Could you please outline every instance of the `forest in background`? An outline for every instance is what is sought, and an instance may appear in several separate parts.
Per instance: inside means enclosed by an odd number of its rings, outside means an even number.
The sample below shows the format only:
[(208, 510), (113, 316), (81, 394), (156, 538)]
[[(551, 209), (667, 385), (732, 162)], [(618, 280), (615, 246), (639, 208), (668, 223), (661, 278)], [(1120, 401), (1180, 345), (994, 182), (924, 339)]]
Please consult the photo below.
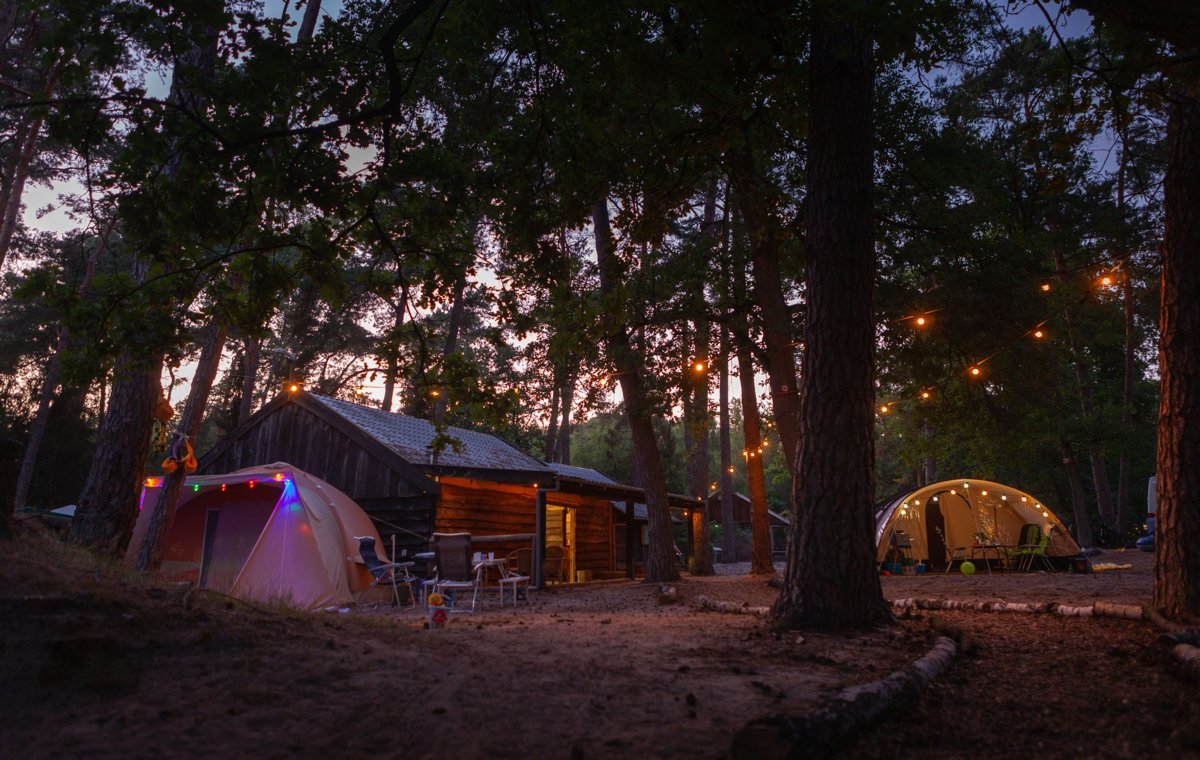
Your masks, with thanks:
[[(195, 362), (215, 324), (228, 335), (195, 447), (201, 452), (294, 378), (316, 391), (499, 435), (537, 456), (594, 468), (635, 483), (631, 438), (612, 391), (624, 371), (601, 346), (617, 324), (625, 326), (653, 418), (669, 491), (687, 493), (721, 484), (719, 375), (767, 374), (775, 353), (797, 364), (804, 344), (805, 30), (801, 6), (748, 12), (719, 3), (584, 8), (574, 3), (496, 3), (486, 15), (466, 4), (349, 2), (318, 15), (316, 0), (269, 16), (254, 2), (13, 2), (0, 7), (6, 87), (0, 94), (5, 216), (0, 241), (0, 435), (17, 461), (40, 423), (45, 426), (24, 502), (50, 508), (79, 498), (119, 373), (162, 360), (165, 391)], [(1111, 27), (1060, 38), (1058, 17), (1024, 29), (1007, 20), (1024, 3), (931, 2), (914, 2), (880, 41), (875, 92), (875, 283), (876, 347), (876, 497), (940, 477), (978, 476), (1012, 483), (1047, 500), (1077, 530), (1131, 536), (1143, 522), (1145, 481), (1154, 468), (1165, 85), (1145, 62), (1160, 54), (1156, 44)], [(76, 227), (56, 233), (27, 229), (19, 212), (23, 187), (64, 180), (80, 188), (62, 199)], [(605, 198), (621, 277), (605, 284), (594, 242), (596, 197)], [(786, 512), (791, 485), (778, 438), (765, 451), (771, 507)], [(745, 488), (743, 405), (735, 404), (730, 427), (734, 489)], [(754, 399), (767, 419), (793, 387)], [(156, 432), (148, 462), (161, 462), (169, 439)], [(172, 94), (154, 95), (147, 84), (167, 72)], [(704, 477), (688, 478), (688, 459), (704, 462)]]

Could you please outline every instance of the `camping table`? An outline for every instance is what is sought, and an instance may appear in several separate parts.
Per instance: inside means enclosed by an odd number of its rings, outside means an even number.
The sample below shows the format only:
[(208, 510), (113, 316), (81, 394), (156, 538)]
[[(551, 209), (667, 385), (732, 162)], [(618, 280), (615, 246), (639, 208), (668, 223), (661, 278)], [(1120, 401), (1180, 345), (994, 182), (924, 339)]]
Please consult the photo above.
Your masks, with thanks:
[[(481, 586), (487, 579), (488, 568), (495, 568), (498, 572), (500, 580), (509, 576), (507, 558), (497, 557), (489, 558), (485, 557), (473, 564), (473, 569), (475, 570)], [(501, 602), (503, 607), (503, 584), (500, 585), (501, 597)]]
[(971, 547), (971, 559), (975, 559), (977, 555), (984, 563), (988, 573), (991, 574), (991, 567), (988, 561), (989, 552), (992, 554), (997, 562), (1007, 561), (1008, 551), (1011, 547), (1005, 545), (993, 543), (984, 543)]

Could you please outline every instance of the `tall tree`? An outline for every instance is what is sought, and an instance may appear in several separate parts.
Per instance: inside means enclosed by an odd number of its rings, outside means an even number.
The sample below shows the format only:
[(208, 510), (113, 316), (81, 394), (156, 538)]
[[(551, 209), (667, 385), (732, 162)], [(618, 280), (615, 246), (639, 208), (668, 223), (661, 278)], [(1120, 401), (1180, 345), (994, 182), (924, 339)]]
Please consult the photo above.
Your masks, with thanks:
[(805, 349), (802, 375), (803, 403), (800, 416), (800, 447), (784, 586), (772, 610), (774, 626), (840, 628), (868, 626), (889, 619), (874, 563), (874, 302), (872, 297), (875, 269), (872, 198), (873, 172), (873, 91), (872, 40), (861, 20), (839, 15), (830, 2), (813, 5), (809, 85), (809, 108)]
[[(153, 412), (161, 393), (160, 383), (164, 355), (151, 346), (138, 352), (127, 348), (114, 369), (114, 383), (96, 451), (69, 535), (70, 542), (87, 546), (101, 553), (116, 555), (123, 553), (128, 543), (137, 514), (136, 501), (149, 449)], [(182, 113), (201, 119), (208, 100), (203, 89), (214, 73), (220, 29), (215, 26), (223, 8), (223, 0), (212, 0), (192, 29), (191, 44), (174, 68), (170, 100)], [(144, 254), (134, 264), (133, 281), (139, 285), (144, 284), (151, 265), (150, 257)], [(167, 163), (163, 174), (167, 182), (180, 179), (181, 161), (177, 153)]]
[(648, 582), (678, 580), (678, 571), (675, 565), (669, 502), (661, 455), (658, 448), (653, 422), (651, 405), (643, 386), (643, 364), (634, 348), (621, 316), (627, 306), (622, 298), (620, 284), (625, 278), (625, 268), (615, 248), (610, 225), (607, 193), (593, 205), (592, 216), (601, 292), (605, 299), (610, 323), (605, 339), (608, 356), (616, 371), (624, 400), (627, 421), (632, 437), (635, 467), (646, 499), (649, 540), (645, 560), (645, 577)]
[[(1191, 548), (1200, 545), (1200, 420), (1193, 411), (1200, 400), (1200, 216), (1195, 212), (1200, 205), (1200, 79), (1193, 71), (1165, 65), (1171, 72), (1170, 111), (1168, 125), (1168, 161), (1164, 188), (1165, 230), (1162, 251), (1162, 288), (1160, 362), (1161, 392), (1158, 441), (1155, 604), (1173, 616), (1200, 613), (1200, 556)], [(1200, 8), (1184, 0), (1150, 0), (1133, 9), (1110, 0), (1074, 0), (1073, 5), (1089, 10), (1098, 17), (1164, 39), (1178, 48), (1180, 55), (1195, 54), (1200, 36)]]

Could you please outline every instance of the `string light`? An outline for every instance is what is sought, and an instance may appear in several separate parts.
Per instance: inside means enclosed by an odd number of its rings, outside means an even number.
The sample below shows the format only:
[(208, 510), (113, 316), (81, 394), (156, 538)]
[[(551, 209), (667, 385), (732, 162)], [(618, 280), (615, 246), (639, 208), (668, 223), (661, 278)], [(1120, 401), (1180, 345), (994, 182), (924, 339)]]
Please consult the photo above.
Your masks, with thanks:
[(1034, 338), (1039, 339), (1044, 338), (1044, 333), (1041, 329), (1037, 329), (1032, 333)]
[(198, 492), (200, 488), (199, 484), (193, 484), (192, 488), (193, 492)]
[(1048, 282), (1042, 282), (1039, 289), (1043, 292), (1049, 292), (1051, 289), (1051, 284)]
[(707, 367), (706, 362), (698, 360), (693, 363), (692, 367), (693, 371), (697, 373), (704, 373)]

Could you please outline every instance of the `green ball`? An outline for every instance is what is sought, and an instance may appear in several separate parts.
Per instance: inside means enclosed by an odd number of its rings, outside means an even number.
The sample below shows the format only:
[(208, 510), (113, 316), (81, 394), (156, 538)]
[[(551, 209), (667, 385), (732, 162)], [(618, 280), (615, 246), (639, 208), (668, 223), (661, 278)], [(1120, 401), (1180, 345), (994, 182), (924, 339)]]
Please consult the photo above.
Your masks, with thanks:
[(973, 575), (976, 569), (973, 563), (969, 561), (964, 561), (960, 566), (960, 572), (964, 575)]

